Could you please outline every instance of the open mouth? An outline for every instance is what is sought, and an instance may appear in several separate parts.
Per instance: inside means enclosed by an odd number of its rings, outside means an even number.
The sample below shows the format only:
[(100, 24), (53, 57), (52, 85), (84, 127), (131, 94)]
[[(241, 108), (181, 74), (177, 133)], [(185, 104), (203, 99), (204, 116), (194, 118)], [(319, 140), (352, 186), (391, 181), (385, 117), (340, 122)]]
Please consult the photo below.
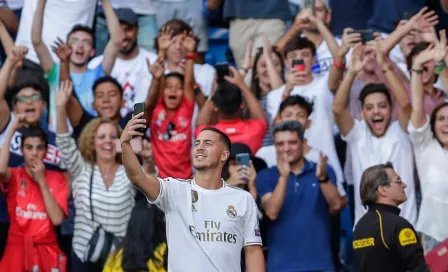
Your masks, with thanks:
[(113, 151), (113, 146), (110, 144), (106, 144), (102, 146), (102, 150), (110, 152), (111, 151)]
[(372, 121), (374, 129), (376, 130), (381, 129), (384, 121), (384, 118), (379, 116), (375, 116)]
[(75, 56), (78, 57), (82, 57), (84, 54), (84, 52), (82, 51), (75, 51)]
[(201, 158), (205, 158), (207, 157), (203, 154), (197, 154), (196, 157), (197, 159)]
[(177, 96), (173, 95), (169, 95), (168, 98), (168, 100), (172, 101), (176, 101), (177, 100)]

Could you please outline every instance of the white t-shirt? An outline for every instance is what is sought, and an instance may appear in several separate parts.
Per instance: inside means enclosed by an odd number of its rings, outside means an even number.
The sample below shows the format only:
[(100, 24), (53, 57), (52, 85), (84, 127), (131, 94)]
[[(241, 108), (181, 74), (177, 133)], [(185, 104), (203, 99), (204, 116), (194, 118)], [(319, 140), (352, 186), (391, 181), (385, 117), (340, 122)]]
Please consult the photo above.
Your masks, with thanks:
[(443, 148), (437, 140), (433, 136), (429, 122), (430, 119), (428, 115), (426, 124), (423, 127), (416, 129), (410, 121), (408, 128), (409, 133), (414, 149), (416, 162), (423, 196), (416, 228), (419, 231), (441, 242), (448, 238), (448, 166), (448, 150)]
[[(65, 41), (68, 34), (74, 25), (79, 24), (86, 25), (92, 28), (96, 5), (96, 1), (88, 0), (47, 0), (44, 13), (44, 20), (42, 34), (43, 42), (50, 48), (59, 37)], [(31, 41), (31, 30), (34, 13), (37, 5), (37, 1), (31, 0), (24, 1), (24, 3), (16, 41), (15, 42), (16, 45), (28, 46), (29, 50), (26, 58), (36, 63), (40, 63)], [(50, 50), (52, 57), (55, 62), (59, 62), (59, 58)]]
[(8, 132), (11, 128), (14, 122), (15, 117), (14, 114), (11, 113), (10, 115), (10, 119), (8, 123), (5, 128), (1, 131), (0, 132), (0, 149), (2, 148), (4, 141)]
[[(18, 10), (22, 8), (24, 4), (24, 0), (6, 0), (7, 5), (9, 9), (14, 10)], [(1, 0), (0, 2), (2, 2)]]
[[(308, 140), (309, 145), (321, 151), (328, 156), (330, 160), (336, 163), (335, 168), (335, 172), (343, 172), (338, 159), (334, 142), (334, 138), (333, 127), (335, 127), (334, 116), (332, 110), (334, 96), (328, 88), (328, 79), (329, 73), (324, 76), (314, 76), (313, 80), (310, 84), (303, 86), (295, 86), (291, 92), (291, 95), (300, 95), (314, 102), (313, 111), (309, 118), (312, 120), (311, 125), (305, 132), (305, 136)], [(267, 98), (267, 110), (272, 118), (270, 121), (272, 123), (278, 113), (279, 107), (282, 101), (285, 85), (268, 93)]]
[[(274, 145), (265, 146), (260, 148), (257, 152), (255, 156), (264, 160), (269, 168), (275, 166), (277, 163), (277, 153)], [(333, 166), (338, 164), (337, 163), (329, 159), (328, 164), (335, 172), (337, 180), (336, 182), (338, 191), (341, 196), (345, 196), (346, 194), (345, 190), (343, 186), (344, 181), (344, 177), (341, 169), (338, 171), (336, 167)], [(319, 150), (315, 148), (311, 148), (308, 153), (304, 156), (306, 160), (313, 162), (317, 164), (320, 158)]]
[(114, 9), (123, 8), (129, 8), (133, 10), (135, 14), (144, 15), (151, 15), (155, 14), (155, 9), (152, 4), (152, 0), (129, 0), (125, 1), (121, 0), (110, 0), (111, 4)]
[[(128, 60), (117, 58), (113, 68), (111, 74), (121, 85), (123, 88), (123, 97), (126, 102), (124, 106), (121, 110), (121, 115), (124, 116), (128, 113), (133, 111), (133, 107), (135, 103), (143, 102), (146, 100), (152, 80), (152, 74), (149, 72), (147, 64), (147, 59), (149, 59), (150, 63), (154, 63), (157, 59), (157, 55), (154, 53), (139, 47), (139, 53), (135, 58)], [(102, 55), (92, 59), (89, 63), (89, 68), (97, 67), (102, 61), (104, 56)]]
[(384, 135), (380, 138), (373, 136), (367, 124), (364, 120), (361, 121), (355, 120), (354, 126), (346, 136), (342, 136), (343, 140), (347, 142), (347, 148), (351, 156), (353, 178), (355, 194), (355, 225), (366, 211), (362, 205), (360, 195), (360, 186), (362, 174), (368, 167), (379, 164), (391, 162), (396, 172), (407, 185), (405, 190), (407, 197), (407, 201), (400, 205), (401, 212), (400, 215), (409, 221), (411, 224), (415, 225), (417, 217), (417, 213), (415, 193), (414, 164), (414, 159), (411, 142), (407, 134), (402, 130), (398, 121), (392, 122)]
[(194, 180), (185, 180), (170, 178), (159, 179), (161, 185), (160, 194), (154, 202), (166, 215), (166, 227), (168, 247), (168, 271), (199, 272), (206, 272), (215, 271), (224, 272), (241, 271), (241, 251), (244, 246), (253, 245), (262, 245), (257, 215), (257, 207), (251, 195), (244, 190), (228, 185), (223, 181), (223, 187), (217, 190), (208, 190), (198, 186)]

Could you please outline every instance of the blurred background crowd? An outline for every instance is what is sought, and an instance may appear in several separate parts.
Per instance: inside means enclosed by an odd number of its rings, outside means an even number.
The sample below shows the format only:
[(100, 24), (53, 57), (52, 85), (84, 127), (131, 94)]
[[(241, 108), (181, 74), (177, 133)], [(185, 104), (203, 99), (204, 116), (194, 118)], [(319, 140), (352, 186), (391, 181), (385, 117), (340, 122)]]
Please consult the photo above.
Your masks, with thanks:
[[(362, 172), (370, 166), (391, 161), (404, 183), (407, 201), (400, 206), (402, 215), (418, 230), (426, 254), (448, 238), (448, 50), (445, 30), (448, 25), (448, 0), (101, 0), (0, 0), (0, 147), (0, 245), (1, 267), (7, 271), (28, 271), (36, 262), (43, 266), (59, 265), (65, 271), (165, 271), (167, 254), (164, 215), (132, 186), (125, 173), (121, 160), (119, 139), (121, 131), (132, 116), (135, 104), (143, 102), (148, 127), (145, 138), (132, 141), (145, 172), (161, 177), (192, 178), (194, 174), (190, 155), (195, 136), (204, 126), (213, 126), (225, 132), (232, 141), (231, 157), (221, 176), (227, 183), (249, 191), (260, 208), (259, 216), (268, 271), (356, 271), (353, 265), (352, 228), (366, 210), (360, 202), (359, 189)], [(113, 236), (116, 243), (107, 261), (92, 263), (91, 240), (99, 227)], [(337, 194), (326, 191), (310, 181), (316, 178), (313, 165), (328, 160), (327, 175), (337, 190)], [(240, 159), (249, 156), (250, 164)], [(280, 186), (287, 186), (282, 195)]]

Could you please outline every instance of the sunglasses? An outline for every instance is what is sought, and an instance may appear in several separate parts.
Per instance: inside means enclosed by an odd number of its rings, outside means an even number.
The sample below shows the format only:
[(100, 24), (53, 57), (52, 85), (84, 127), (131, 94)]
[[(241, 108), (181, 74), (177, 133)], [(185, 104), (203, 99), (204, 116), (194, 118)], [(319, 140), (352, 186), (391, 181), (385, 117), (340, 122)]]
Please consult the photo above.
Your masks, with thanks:
[(26, 96), (17, 96), (16, 98), (17, 102), (22, 103), (26, 103), (30, 101), (32, 102), (36, 102), (42, 100), (42, 95), (40, 94), (32, 94), (34, 95)]

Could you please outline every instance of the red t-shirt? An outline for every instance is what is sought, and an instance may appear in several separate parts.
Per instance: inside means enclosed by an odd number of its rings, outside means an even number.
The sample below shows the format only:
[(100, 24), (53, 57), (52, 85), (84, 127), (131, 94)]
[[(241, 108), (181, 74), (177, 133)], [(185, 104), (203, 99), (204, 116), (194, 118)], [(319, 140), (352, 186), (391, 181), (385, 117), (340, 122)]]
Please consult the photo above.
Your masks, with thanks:
[[(55, 228), (52, 223), (47, 213), (44, 201), (39, 186), (26, 172), (24, 168), (11, 168), (11, 177), (9, 181), (6, 194), (7, 200), (8, 212), (11, 224), (8, 233), (8, 241), (0, 267), (11, 269), (13, 265), (18, 272), (23, 267), (25, 258), (24, 245), (16, 242), (14, 238), (18, 236), (29, 237), (33, 237), (36, 246), (46, 247), (43, 251), (36, 248), (33, 251), (33, 263), (39, 265), (40, 267), (50, 265), (56, 266), (60, 260), (61, 253), (58, 247)], [(45, 177), (49, 188), (58, 205), (63, 211), (66, 216), (68, 215), (68, 189), (67, 182), (64, 176), (61, 172), (49, 170), (45, 170)], [(42, 264), (42, 256), (38, 256), (41, 252), (45, 252), (45, 258), (51, 256), (47, 263)]]
[[(192, 135), (191, 122), (194, 111), (194, 102), (184, 97), (182, 103), (173, 116), (170, 116), (163, 103), (163, 99), (159, 99), (158, 103), (153, 112), (150, 129), (155, 164), (158, 168), (160, 178), (173, 177), (187, 179), (192, 178), (192, 164), (190, 155), (192, 140)], [(171, 138), (166, 137), (168, 128), (171, 126), (170, 123), (174, 124), (174, 128), (171, 132)]]
[[(222, 120), (212, 127), (216, 128), (227, 134), (230, 139), (232, 143), (241, 143), (245, 144), (251, 148), (252, 154), (255, 154), (261, 146), (262, 142), (267, 130), (267, 122), (263, 119), (252, 119), (250, 120)], [(209, 126), (201, 126), (195, 129), (195, 138), (202, 129)]]

